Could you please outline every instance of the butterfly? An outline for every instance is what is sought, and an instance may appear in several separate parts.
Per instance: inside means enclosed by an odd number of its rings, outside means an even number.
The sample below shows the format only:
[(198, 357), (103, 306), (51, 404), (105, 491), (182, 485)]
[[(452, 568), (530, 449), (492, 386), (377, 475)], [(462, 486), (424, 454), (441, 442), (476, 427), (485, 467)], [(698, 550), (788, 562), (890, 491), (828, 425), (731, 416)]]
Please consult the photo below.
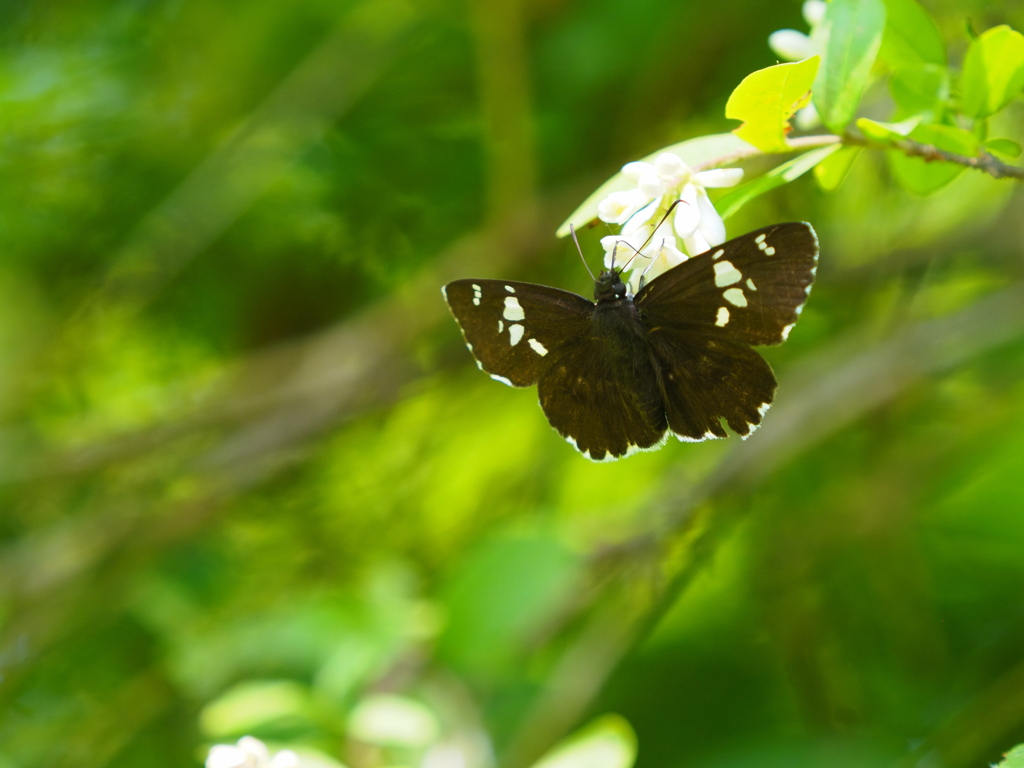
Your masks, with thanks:
[(810, 223), (794, 222), (765, 227), (723, 243), (660, 274), (632, 296), (614, 267), (595, 279), (595, 301), (555, 288), (523, 282), (477, 279), (456, 280), (441, 288), (445, 299), (479, 367), (495, 379), (513, 387), (538, 386), (540, 404), (552, 427), (588, 459), (605, 462), (661, 447), (672, 433), (682, 441), (695, 442), (728, 436), (721, 422), (745, 439), (758, 427), (773, 400), (778, 381), (768, 363), (751, 346), (780, 344), (787, 338), (807, 299), (817, 268), (818, 239)]

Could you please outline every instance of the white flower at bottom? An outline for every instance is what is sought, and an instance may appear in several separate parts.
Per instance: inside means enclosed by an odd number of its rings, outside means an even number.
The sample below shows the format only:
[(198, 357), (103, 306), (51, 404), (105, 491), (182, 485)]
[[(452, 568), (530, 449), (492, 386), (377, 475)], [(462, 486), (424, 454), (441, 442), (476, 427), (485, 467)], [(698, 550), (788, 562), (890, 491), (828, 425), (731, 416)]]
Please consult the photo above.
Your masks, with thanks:
[(281, 750), (275, 754), (270, 763), (270, 768), (300, 768), (301, 761), (297, 753), (291, 750)]
[(301, 762), (297, 754), (290, 750), (281, 750), (271, 757), (269, 749), (262, 741), (250, 736), (244, 736), (234, 745), (216, 745), (211, 748), (205, 763), (206, 768), (300, 768)]
[(210, 750), (205, 763), (206, 768), (255, 768), (257, 764), (250, 755), (234, 745), (215, 745)]

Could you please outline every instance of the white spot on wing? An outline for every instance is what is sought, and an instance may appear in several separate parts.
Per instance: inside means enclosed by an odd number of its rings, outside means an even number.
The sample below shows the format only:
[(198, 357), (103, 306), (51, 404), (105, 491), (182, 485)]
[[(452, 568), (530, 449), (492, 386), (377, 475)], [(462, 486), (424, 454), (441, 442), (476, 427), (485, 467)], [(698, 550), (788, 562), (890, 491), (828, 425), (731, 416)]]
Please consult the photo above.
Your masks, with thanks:
[(717, 260), (719, 258), (723, 255), (724, 255), (725, 251), (724, 249), (718, 249), (712, 256), (713, 260)]
[(473, 292), (479, 293), (482, 291), (481, 286), (480, 286), (476, 284), (471, 284), (471, 288), (475, 291)]
[(504, 328), (504, 321), (499, 319), (498, 324), (498, 331), (500, 335), (503, 332)]
[(528, 339), (529, 346), (540, 356), (546, 356), (548, 352), (547, 348), (540, 342), (533, 338)]
[(755, 237), (755, 242), (759, 244), (763, 244), (766, 238), (766, 234), (761, 233), (756, 239)]
[(510, 296), (505, 298), (505, 307), (503, 315), (506, 320), (513, 321), (521, 321), (525, 319), (525, 314), (521, 306), (515, 297)]
[(510, 342), (513, 347), (518, 344), (522, 338), (524, 333), (524, 326), (517, 324), (511, 324), (508, 329), (510, 334)]
[(473, 304), (476, 306), (480, 306), (481, 302), (480, 296), (475, 296), (472, 300)]
[(505, 285), (504, 287), (507, 292), (514, 294), (516, 293), (515, 289), (511, 286), (509, 285)]
[(747, 300), (741, 288), (730, 288), (725, 291), (723, 295), (725, 300), (738, 307), (747, 307)]
[(753, 291), (756, 291), (757, 289), (752, 279), (748, 278), (746, 281), (746, 284), (749, 289)]
[(769, 246), (765, 248), (764, 247), (764, 251), (767, 256), (772, 256), (776, 253), (776, 249), (773, 246)]
[(489, 374), (491, 378), (502, 383), (506, 384), (507, 386), (514, 387), (514, 384), (508, 379), (504, 377), (497, 375), (493, 374)]
[(715, 281), (715, 286), (722, 287), (736, 283), (742, 279), (742, 275), (729, 260), (714, 263)]
[(723, 306), (718, 309), (715, 325), (719, 327), (725, 327), (729, 321), (730, 317), (729, 310)]
[(781, 334), (781, 339), (786, 340), (790, 332), (794, 326), (794, 324), (789, 324), (782, 329)]

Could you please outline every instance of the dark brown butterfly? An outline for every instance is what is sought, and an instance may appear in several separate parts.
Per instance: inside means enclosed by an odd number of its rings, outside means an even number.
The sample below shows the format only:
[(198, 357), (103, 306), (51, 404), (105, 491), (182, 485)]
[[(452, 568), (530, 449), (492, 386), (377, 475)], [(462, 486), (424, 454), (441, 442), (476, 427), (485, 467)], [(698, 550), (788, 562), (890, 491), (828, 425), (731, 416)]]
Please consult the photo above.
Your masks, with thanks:
[(615, 269), (602, 273), (595, 282), (595, 302), (566, 291), (530, 283), (478, 279), (456, 280), (441, 289), (480, 368), (499, 381), (518, 388), (538, 384), (540, 404), (552, 426), (587, 458), (596, 461), (609, 461), (663, 446), (670, 432), (685, 442), (728, 436), (720, 421), (745, 438), (756, 429), (773, 400), (777, 382), (769, 364), (750, 346), (779, 344), (786, 339), (807, 299), (815, 274), (819, 243), (811, 225), (798, 222), (774, 225), (740, 236), (669, 269), (631, 296)]

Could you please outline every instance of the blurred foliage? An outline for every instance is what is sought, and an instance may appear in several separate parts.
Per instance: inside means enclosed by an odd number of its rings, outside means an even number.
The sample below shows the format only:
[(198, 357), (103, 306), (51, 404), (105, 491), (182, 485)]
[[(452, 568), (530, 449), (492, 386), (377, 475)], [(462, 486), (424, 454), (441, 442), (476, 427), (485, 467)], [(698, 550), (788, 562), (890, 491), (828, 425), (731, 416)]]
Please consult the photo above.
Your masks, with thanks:
[[(1024, 316), (1024, 220), (1017, 182), (956, 170), (937, 194), (920, 199), (899, 188), (900, 165), (867, 148), (820, 173), (828, 195), (808, 175), (754, 199), (729, 219), (730, 235), (790, 218), (813, 221), (823, 244), (817, 287), (788, 344), (765, 352), (782, 380), (775, 407), (752, 440), (679, 445), (606, 466), (586, 463), (547, 426), (533, 393), (502, 388), (476, 370), (437, 292), (446, 280), (467, 276), (523, 278), (589, 293), (589, 280), (555, 227), (606, 177), (659, 147), (736, 127), (722, 115), (730, 92), (749, 73), (776, 63), (765, 38), (778, 27), (802, 27), (799, 5), (659, 0), (507, 3), (167, 0), (4, 3), (0, 28), (0, 409), (0, 768), (200, 765), (210, 746), (251, 734), (314, 765), (502, 766), (567, 765), (588, 745), (609, 743), (614, 766), (690, 766), (985, 766), (1024, 738)], [(925, 1), (952, 61), (969, 68), (964, 108), (988, 116), (1019, 83), (990, 79), (977, 63), (1020, 44), (999, 25), (1024, 29), (1022, 7), (971, 0)], [(852, 61), (865, 116), (880, 121), (949, 87), (925, 65), (887, 88)], [(1019, 99), (991, 118), (992, 137), (1024, 142)], [(883, 39), (883, 55), (934, 61), (934, 46), (911, 52)], [(603, 230), (580, 237), (593, 263)], [(902, 0), (888, 11), (917, 18)]]

